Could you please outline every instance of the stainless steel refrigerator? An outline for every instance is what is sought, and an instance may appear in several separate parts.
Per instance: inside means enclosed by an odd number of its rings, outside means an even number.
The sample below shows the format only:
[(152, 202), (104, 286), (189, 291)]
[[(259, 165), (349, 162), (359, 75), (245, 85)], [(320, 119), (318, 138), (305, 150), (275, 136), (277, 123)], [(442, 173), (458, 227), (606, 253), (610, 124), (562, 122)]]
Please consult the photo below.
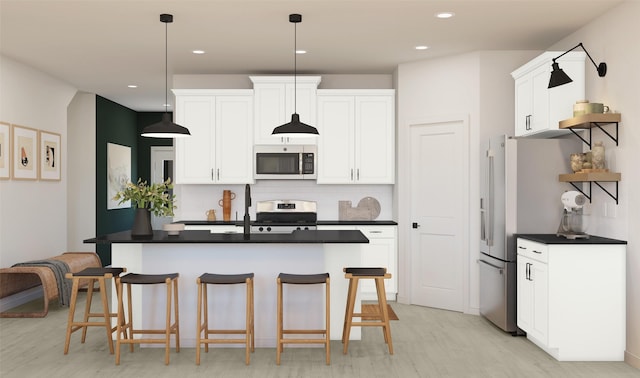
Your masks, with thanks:
[(558, 182), (558, 174), (570, 172), (569, 157), (571, 153), (582, 152), (580, 141), (574, 137), (546, 139), (512, 139), (505, 135), (499, 135), (489, 139), (481, 146), (480, 195), (480, 212), (481, 218), (479, 272), (480, 282), (479, 302), (480, 314), (505, 331), (514, 333), (518, 332), (516, 321), (516, 246), (515, 233), (555, 233), (562, 214), (562, 206), (559, 199), (563, 191), (572, 189), (567, 184)]

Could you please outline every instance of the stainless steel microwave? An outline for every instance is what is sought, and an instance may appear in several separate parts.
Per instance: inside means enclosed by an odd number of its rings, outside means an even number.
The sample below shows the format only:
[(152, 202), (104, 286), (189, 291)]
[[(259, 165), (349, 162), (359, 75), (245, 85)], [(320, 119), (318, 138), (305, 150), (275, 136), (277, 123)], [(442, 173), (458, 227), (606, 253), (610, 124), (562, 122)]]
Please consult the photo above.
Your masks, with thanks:
[(254, 174), (255, 179), (317, 179), (317, 146), (313, 145), (254, 145), (254, 152), (255, 157)]

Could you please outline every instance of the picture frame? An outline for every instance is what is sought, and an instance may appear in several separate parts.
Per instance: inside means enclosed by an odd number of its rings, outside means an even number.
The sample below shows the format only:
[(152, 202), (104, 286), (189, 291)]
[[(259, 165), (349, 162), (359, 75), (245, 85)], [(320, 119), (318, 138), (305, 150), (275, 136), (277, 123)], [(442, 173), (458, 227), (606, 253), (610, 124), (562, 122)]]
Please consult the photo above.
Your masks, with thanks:
[(40, 163), (38, 171), (40, 180), (51, 181), (61, 181), (61, 154), (62, 150), (61, 145), (61, 134), (39, 130), (39, 147)]
[(38, 180), (38, 130), (27, 127), (16, 125), (12, 125), (12, 154), (11, 171), (12, 179), (17, 180)]
[(10, 179), (11, 155), (11, 125), (8, 123), (0, 121), (0, 180)]

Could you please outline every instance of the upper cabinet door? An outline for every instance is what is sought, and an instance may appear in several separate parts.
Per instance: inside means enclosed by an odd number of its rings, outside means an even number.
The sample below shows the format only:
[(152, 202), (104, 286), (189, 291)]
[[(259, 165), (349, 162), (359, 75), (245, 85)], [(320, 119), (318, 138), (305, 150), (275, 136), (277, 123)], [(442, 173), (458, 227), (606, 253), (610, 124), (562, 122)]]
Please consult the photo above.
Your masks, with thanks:
[(220, 184), (240, 184), (253, 182), (253, 96), (249, 95), (242, 96), (216, 96), (216, 133), (215, 150), (216, 172), (216, 182)]
[(295, 91), (294, 89), (294, 76), (250, 76), (254, 86), (254, 136), (255, 144), (316, 144), (316, 137), (299, 137), (294, 138), (280, 137), (272, 135), (274, 128), (290, 121), (295, 110), (300, 116), (300, 121), (315, 127), (316, 117), (316, 91), (320, 80), (320, 76), (300, 76), (295, 79)]
[(176, 184), (189, 183), (203, 183), (208, 184), (213, 183), (214, 153), (212, 146), (215, 130), (215, 96), (186, 95), (184, 96), (176, 96), (176, 106), (175, 117), (176, 123), (189, 129), (192, 136), (174, 139), (175, 151), (175, 180)]
[(356, 145), (355, 152), (356, 179), (359, 184), (390, 184), (394, 183), (395, 152), (394, 97), (389, 95), (371, 95), (369, 96), (357, 96), (355, 100), (355, 141)]
[(319, 132), (318, 143), (318, 167), (317, 184), (348, 184), (353, 183), (355, 175), (355, 96), (349, 96), (331, 95), (329, 96), (318, 96), (318, 123), (317, 127)]

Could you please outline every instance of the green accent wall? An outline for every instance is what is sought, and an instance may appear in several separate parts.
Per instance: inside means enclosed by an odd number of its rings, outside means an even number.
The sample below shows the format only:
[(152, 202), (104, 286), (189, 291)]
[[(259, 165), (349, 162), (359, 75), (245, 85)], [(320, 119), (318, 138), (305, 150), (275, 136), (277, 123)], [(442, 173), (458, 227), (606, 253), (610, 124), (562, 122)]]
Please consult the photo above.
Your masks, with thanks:
[[(139, 113), (100, 96), (96, 96), (96, 213), (96, 235), (100, 235), (127, 230), (131, 228), (134, 216), (134, 208), (128, 208), (107, 210), (107, 144), (112, 143), (131, 147), (131, 182), (136, 182), (138, 177), (148, 181), (150, 177), (150, 146), (155, 145), (168, 146), (172, 145), (172, 139), (157, 139), (140, 137), (140, 132), (145, 126), (160, 121), (163, 113), (159, 112), (151, 112)], [(111, 265), (111, 245), (97, 244), (96, 251), (104, 265)]]

